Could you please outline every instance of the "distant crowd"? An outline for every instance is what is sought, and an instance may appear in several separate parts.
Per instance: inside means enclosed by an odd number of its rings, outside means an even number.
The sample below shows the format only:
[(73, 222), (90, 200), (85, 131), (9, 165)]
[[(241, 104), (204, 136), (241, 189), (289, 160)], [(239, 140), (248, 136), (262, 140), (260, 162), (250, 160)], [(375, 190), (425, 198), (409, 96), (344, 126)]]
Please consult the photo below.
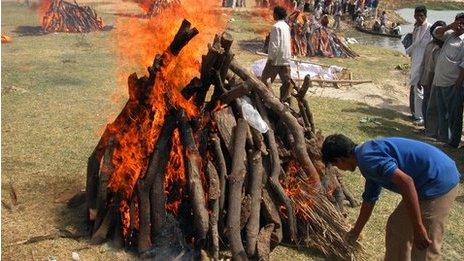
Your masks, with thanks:
[(406, 53), (410, 56), (412, 61), (410, 79), (410, 108), (415, 125), (424, 127), (425, 135), (432, 137), (453, 147), (459, 147), (463, 129), (464, 75), (464, 13), (457, 14), (454, 21), (448, 25), (443, 21), (436, 21), (433, 25), (427, 21), (427, 10), (425, 6), (417, 6), (414, 13), (415, 23), (413, 32), (405, 37), (403, 43), (406, 49)]

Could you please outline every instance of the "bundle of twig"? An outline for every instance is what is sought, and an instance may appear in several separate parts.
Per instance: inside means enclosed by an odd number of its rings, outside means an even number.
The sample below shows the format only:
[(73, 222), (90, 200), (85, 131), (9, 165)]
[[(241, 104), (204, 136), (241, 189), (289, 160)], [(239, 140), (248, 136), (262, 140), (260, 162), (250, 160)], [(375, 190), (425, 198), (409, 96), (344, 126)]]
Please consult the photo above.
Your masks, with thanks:
[(79, 6), (76, 2), (70, 3), (63, 0), (51, 0), (48, 10), (45, 13), (42, 22), (42, 28), (44, 32), (62, 32), (81, 33), (95, 31), (103, 29), (103, 23), (101, 18), (97, 16), (96, 12), (91, 8), (87, 6)]

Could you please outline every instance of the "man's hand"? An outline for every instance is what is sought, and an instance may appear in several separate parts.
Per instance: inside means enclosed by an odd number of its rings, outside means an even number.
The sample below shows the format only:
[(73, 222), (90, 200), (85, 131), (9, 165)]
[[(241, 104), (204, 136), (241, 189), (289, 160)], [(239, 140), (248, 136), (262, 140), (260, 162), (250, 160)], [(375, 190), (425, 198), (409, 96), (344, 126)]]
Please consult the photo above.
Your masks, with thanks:
[(360, 237), (360, 233), (353, 228), (354, 229), (351, 229), (348, 233), (347, 231), (346, 237), (346, 241), (351, 244), (355, 243), (359, 238)]
[(432, 242), (429, 238), (426, 230), (424, 226), (422, 225), (414, 229), (414, 247), (415, 247), (421, 250), (428, 248), (428, 247)]

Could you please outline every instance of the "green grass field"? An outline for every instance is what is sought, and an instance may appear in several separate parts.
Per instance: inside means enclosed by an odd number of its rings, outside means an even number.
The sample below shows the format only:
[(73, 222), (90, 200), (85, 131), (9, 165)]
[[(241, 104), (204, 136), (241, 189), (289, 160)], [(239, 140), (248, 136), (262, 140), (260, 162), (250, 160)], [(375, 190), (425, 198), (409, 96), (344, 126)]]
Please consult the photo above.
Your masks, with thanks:
[[(82, 260), (129, 260), (135, 258), (131, 254), (115, 250), (106, 245), (88, 247), (87, 242), (68, 239), (49, 240), (23, 246), (9, 246), (10, 243), (49, 233), (58, 228), (82, 230), (85, 216), (83, 209), (68, 209), (59, 201), (63, 193), (77, 191), (85, 186), (86, 161), (97, 142), (101, 131), (109, 119), (120, 111), (122, 104), (111, 102), (114, 95), (124, 95), (118, 78), (116, 52), (111, 32), (101, 32), (86, 34), (58, 34), (22, 36), (14, 32), (18, 26), (38, 26), (38, 17), (24, 5), (13, 2), (3, 2), (2, 7), (2, 30), (13, 37), (13, 43), (2, 45), (2, 259), (7, 260), (43, 260), (53, 255), (59, 260), (69, 260), (72, 251), (78, 251)], [(360, 103), (317, 97), (309, 97), (317, 126), (326, 135), (342, 131), (358, 142), (381, 136), (401, 136), (423, 139), (410, 123), (407, 117), (394, 111), (379, 109)], [(357, 75), (374, 78), (378, 84), (391, 75), (384, 72), (394, 70), (395, 65), (404, 63), (407, 59), (390, 51), (373, 47), (355, 46), (355, 50), (361, 54), (361, 59), (345, 61), (320, 59), (322, 63), (337, 63), (351, 67)], [(363, 241), (369, 260), (380, 259), (383, 255), (384, 227), (389, 214), (400, 200), (399, 196), (385, 191), (364, 233)], [(460, 222), (464, 214), (464, 195), (462, 191), (447, 223), (443, 252), (445, 260), (462, 260), (464, 256), (464, 230)], [(230, 29), (236, 40), (234, 50), (239, 60), (247, 65), (259, 57), (243, 49), (239, 44), (248, 41), (256, 41), (257, 37), (253, 30), (260, 26), (268, 26), (256, 20), (248, 20), (246, 11), (233, 15), (237, 23), (231, 23)], [(321, 259), (310, 251), (278, 247), (272, 255), (274, 260), (298, 260)], [(359, 172), (346, 174), (345, 183), (359, 197), (362, 191), (362, 178)], [(10, 204), (9, 190), (12, 183), (18, 195), (18, 205), (9, 211), (3, 203)], [(457, 162), (464, 173), (464, 151), (445, 149)], [(110, 12), (100, 11), (105, 23), (112, 23), (115, 18)], [(348, 220), (353, 223), (359, 209), (350, 209)], [(365, 123), (359, 121), (366, 117), (373, 120)], [(93, 4), (98, 12), (101, 5)]]

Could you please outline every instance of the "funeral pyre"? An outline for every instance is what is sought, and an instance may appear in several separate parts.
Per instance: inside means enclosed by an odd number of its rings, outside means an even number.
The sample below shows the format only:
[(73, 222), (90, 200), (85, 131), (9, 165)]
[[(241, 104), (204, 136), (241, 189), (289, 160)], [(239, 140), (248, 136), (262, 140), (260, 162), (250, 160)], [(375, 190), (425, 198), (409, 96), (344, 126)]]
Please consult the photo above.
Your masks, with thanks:
[(230, 249), (234, 260), (260, 259), (268, 260), (270, 252), (281, 242), (315, 249), (328, 256), (351, 259), (361, 246), (347, 243), (344, 239), (348, 228), (342, 215), (345, 198), (354, 206), (356, 202), (344, 187), (337, 170), (322, 163), (320, 149), (323, 138), (316, 130), (309, 103), (303, 96), (310, 85), (305, 83), (294, 91), (293, 98), (299, 106), (295, 109), (281, 102), (268, 87), (240, 65), (230, 50), (233, 40), (228, 33), (218, 34), (202, 58), (198, 77), (194, 77), (183, 89), (173, 88), (178, 82), (177, 71), (183, 67), (178, 61), (182, 55), (182, 48), (200, 32), (185, 19), (170, 44), (162, 54), (157, 54), (148, 70), (148, 76), (139, 77), (134, 73), (128, 77), (129, 99), (120, 113), (112, 123), (108, 124), (98, 144), (88, 160), (86, 195), (92, 242), (97, 244), (110, 239), (117, 246), (137, 249), (140, 256), (169, 260), (175, 258), (198, 258), (201, 252), (217, 260), (221, 250)]
[(176, 5), (180, 5), (180, 0), (131, 0), (136, 3), (145, 11), (147, 16), (155, 16), (159, 14), (164, 10), (168, 8)]
[(77, 2), (72, 3), (61, 0), (43, 0), (40, 5), (38, 10), (39, 14), (42, 18), (42, 30), (47, 33), (54, 32), (83, 33), (101, 30), (103, 29), (103, 22), (102, 20), (91, 7), (78, 5)]
[[(303, 57), (311, 57), (315, 56), (326, 57), (353, 58), (360, 56), (350, 48), (344, 39), (328, 28), (329, 21), (327, 16), (323, 16), (320, 20), (315, 19), (313, 14), (297, 11), (296, 11), (289, 15), (286, 21), (290, 28), (291, 32), (291, 39), (292, 55)], [(263, 51), (267, 53), (269, 41), (269, 35), (266, 36)]]

